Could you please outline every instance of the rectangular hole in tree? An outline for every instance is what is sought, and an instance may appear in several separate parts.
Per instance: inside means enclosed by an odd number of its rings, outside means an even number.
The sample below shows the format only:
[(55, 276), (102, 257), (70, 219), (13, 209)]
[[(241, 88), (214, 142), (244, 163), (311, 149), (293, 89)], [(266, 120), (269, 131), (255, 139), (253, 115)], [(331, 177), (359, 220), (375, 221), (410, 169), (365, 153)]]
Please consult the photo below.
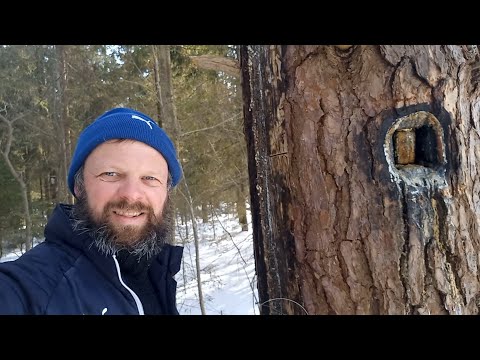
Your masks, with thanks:
[(419, 165), (431, 168), (439, 165), (438, 153), (437, 144), (437, 137), (433, 127), (425, 125), (415, 129), (415, 163)]

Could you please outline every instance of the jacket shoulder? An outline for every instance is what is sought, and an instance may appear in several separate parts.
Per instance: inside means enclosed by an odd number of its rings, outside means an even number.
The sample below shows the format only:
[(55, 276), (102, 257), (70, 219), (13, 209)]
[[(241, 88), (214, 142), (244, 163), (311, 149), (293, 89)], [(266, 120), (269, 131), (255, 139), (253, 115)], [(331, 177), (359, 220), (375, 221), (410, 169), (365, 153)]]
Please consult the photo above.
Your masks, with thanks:
[(65, 274), (73, 265), (78, 257), (79, 253), (70, 252), (54, 243), (43, 242), (24, 254), (16, 260), (0, 264), (0, 314), (43, 314), (53, 292)]

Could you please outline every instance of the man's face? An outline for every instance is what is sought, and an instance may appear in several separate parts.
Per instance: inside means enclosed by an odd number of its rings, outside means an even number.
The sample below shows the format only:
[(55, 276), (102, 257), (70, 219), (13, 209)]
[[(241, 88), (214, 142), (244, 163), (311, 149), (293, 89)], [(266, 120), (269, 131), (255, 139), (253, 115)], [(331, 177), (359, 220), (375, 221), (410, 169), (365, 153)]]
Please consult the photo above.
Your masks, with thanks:
[(107, 225), (116, 237), (116, 241), (127, 246), (142, 240), (152, 226), (161, 223), (162, 213), (167, 196), (168, 165), (162, 155), (155, 149), (141, 142), (128, 140), (126, 141), (107, 141), (98, 146), (87, 158), (84, 165), (84, 175), (85, 191), (90, 213), (95, 223)]

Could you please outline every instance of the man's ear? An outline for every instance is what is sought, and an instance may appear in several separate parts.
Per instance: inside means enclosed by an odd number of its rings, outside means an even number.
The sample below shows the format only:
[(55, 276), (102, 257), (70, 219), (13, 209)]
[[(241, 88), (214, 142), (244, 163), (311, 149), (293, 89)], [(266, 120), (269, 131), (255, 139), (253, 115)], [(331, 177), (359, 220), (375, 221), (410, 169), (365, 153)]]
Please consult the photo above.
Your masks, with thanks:
[(74, 195), (77, 199), (78, 198), (80, 194), (80, 190), (79, 188), (75, 183), (74, 185)]

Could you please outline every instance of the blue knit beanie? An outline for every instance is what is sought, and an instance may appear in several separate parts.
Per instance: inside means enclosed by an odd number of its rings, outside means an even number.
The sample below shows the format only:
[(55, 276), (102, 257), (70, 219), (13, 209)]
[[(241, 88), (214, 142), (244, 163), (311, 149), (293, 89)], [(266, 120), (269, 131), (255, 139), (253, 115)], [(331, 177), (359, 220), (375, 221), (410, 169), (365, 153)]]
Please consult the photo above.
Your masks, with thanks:
[(71, 192), (75, 195), (74, 190), (74, 178), (77, 171), (84, 163), (89, 154), (99, 145), (108, 140), (115, 139), (130, 139), (142, 142), (158, 150), (166, 160), (172, 180), (172, 187), (176, 186), (182, 178), (182, 171), (181, 166), (177, 158), (175, 148), (172, 142), (165, 132), (159, 127), (157, 123), (145, 114), (129, 108), (115, 108), (108, 111), (99, 117), (91, 124), (83, 130), (79, 137), (69, 170), (68, 177), (68, 184)]

